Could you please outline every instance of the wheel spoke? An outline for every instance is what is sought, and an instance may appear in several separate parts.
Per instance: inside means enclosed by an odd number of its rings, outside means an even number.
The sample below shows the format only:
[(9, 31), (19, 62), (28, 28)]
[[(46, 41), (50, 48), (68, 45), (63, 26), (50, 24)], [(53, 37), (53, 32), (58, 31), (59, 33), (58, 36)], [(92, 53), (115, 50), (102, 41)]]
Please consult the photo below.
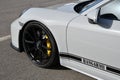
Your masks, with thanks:
[(48, 50), (48, 48), (44, 45), (42, 45), (42, 48), (46, 50)]
[(42, 39), (41, 35), (42, 37), (42, 35), (40, 31), (41, 30), (37, 30), (33, 29), (33, 34), (35, 38), (36, 41), (38, 41)]
[(42, 35), (40, 31), (40, 30), (37, 30), (37, 36), (40, 40)]
[(35, 42), (34, 41), (26, 40), (24, 41), (29, 44), (34, 44)]
[(42, 40), (45, 40), (46, 39), (46, 35), (42, 35)]
[(47, 53), (46, 55), (43, 51), (44, 50), (39, 50), (40, 54), (41, 52), (41, 58), (43, 62), (45, 60), (48, 59)]
[(37, 50), (33, 47), (29, 47), (28, 51), (29, 53), (34, 55), (34, 52)]
[[(37, 51), (36, 49), (35, 51), (31, 53), (32, 59), (32, 60), (36, 60), (35, 61), (40, 59), (40, 57), (39, 59), (40, 55), (39, 56)], [(32, 55), (33, 55), (33, 56), (32, 57)]]
[(40, 62), (44, 61), (43, 60), (42, 54), (44, 54), (40, 51), (42, 50), (38, 50), (38, 54)]
[(38, 37), (37, 36), (36, 31), (37, 30), (33, 29), (33, 33), (35, 41), (38, 41)]
[(38, 49), (38, 51), (40, 55), (43, 54), (45, 53), (41, 50), (43, 49)]
[(46, 50), (51, 50), (51, 48), (47, 48), (47, 46), (43, 45), (42, 44), (42, 48)]

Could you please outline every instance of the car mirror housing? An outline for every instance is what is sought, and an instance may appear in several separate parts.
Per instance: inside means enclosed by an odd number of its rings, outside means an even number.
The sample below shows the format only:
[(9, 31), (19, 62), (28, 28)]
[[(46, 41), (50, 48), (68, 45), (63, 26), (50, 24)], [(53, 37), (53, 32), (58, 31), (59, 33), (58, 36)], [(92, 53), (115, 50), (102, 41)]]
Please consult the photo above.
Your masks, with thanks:
[(90, 11), (87, 15), (89, 23), (96, 24), (98, 19), (99, 11), (99, 9), (95, 9), (95, 10)]

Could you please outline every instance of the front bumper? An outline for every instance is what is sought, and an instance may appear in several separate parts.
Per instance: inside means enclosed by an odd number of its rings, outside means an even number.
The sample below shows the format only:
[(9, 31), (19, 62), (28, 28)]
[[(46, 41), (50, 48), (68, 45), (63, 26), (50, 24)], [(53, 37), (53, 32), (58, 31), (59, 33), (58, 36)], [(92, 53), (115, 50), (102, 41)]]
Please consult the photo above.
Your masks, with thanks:
[(19, 48), (15, 47), (11, 42), (10, 45), (14, 50), (15, 50), (19, 52), (22, 52)]
[(19, 50), (20, 46), (19, 47), (20, 43), (19, 45), (19, 39), (20, 31), (22, 28), (22, 26), (20, 26), (19, 21), (19, 19), (15, 20), (11, 25), (11, 47), (20, 52), (20, 48)]

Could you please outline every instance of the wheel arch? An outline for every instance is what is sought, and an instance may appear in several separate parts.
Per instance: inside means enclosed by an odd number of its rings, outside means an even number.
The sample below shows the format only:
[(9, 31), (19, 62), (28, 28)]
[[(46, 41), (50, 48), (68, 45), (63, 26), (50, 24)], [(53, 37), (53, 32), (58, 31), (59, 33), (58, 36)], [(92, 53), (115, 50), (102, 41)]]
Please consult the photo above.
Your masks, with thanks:
[(59, 53), (59, 51), (57, 43), (55, 38), (53, 34), (49, 28), (41, 22), (36, 20), (29, 20), (31, 21), (27, 21), (23, 26), (19, 33), (19, 48), (20, 52), (24, 52), (23, 43), (22, 41), (23, 37), (23, 32), (27, 24), (31, 23), (32, 22), (37, 22), (41, 24), (49, 30), (51, 34), (54, 39), (54, 41), (56, 45), (58, 53)]

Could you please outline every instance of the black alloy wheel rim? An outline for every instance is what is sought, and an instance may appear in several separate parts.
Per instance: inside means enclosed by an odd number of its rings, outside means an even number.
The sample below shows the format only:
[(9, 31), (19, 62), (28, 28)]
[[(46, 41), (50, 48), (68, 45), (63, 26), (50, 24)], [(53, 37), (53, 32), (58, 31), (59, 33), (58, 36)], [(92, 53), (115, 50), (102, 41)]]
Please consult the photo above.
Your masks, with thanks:
[(46, 30), (43, 29), (45, 28), (40, 28), (40, 27), (36, 25), (31, 25), (33, 26), (29, 26), (25, 31), (24, 36), (24, 43), (26, 51), (28, 55), (32, 60), (34, 62), (38, 64), (42, 65), (46, 64), (49, 60), (52, 54), (52, 47), (50, 39), (48, 34)]

